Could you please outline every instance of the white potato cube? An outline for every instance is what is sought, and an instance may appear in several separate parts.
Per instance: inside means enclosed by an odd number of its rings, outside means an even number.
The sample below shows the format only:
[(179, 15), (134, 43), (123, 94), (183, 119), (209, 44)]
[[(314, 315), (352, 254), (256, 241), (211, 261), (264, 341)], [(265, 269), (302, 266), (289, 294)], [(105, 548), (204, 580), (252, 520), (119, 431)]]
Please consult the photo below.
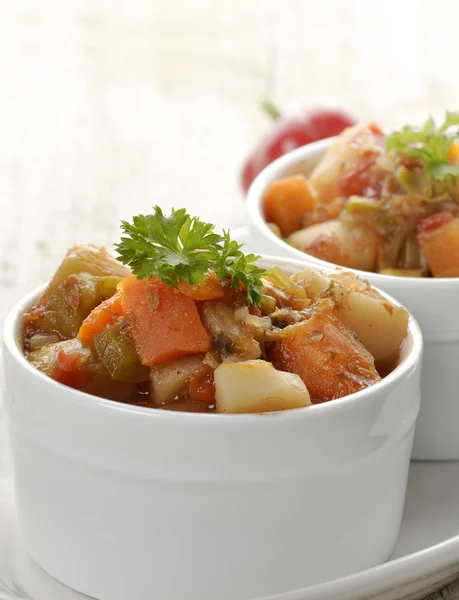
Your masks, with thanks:
[(220, 364), (214, 372), (217, 412), (224, 413), (256, 413), (277, 411), (307, 406), (311, 404), (309, 393), (302, 379), (296, 374), (279, 371), (269, 362), (261, 360), (249, 360), (241, 362)]

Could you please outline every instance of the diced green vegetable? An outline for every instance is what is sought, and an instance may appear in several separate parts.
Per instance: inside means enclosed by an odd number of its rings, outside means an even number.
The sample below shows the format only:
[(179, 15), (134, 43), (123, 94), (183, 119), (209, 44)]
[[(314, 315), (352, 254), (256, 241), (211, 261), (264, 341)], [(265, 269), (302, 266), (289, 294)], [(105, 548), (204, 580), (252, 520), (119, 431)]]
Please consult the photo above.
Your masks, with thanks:
[(432, 183), (424, 169), (418, 168), (414, 170), (406, 168), (404, 165), (400, 165), (396, 170), (395, 175), (396, 180), (404, 189), (407, 193), (415, 195), (421, 195), (428, 198), (432, 196)]
[(276, 308), (276, 300), (271, 296), (269, 296), (264, 294), (261, 296), (260, 309), (263, 314), (264, 315), (268, 315), (272, 313)]
[(102, 289), (102, 295), (104, 300), (110, 298), (116, 293), (118, 284), (122, 278), (115, 276), (103, 276)]
[(127, 333), (123, 332), (119, 322), (112, 325), (107, 325), (102, 332), (94, 336), (94, 342), (96, 353), (99, 359), (108, 371), (113, 379), (119, 381), (136, 382), (140, 382), (149, 380), (149, 368), (142, 365), (137, 354), (133, 344), (129, 338)]
[(369, 211), (373, 212), (382, 210), (381, 204), (377, 199), (360, 196), (350, 196), (346, 204), (346, 210), (350, 212), (365, 211)]
[(104, 365), (98, 361), (97, 357), (77, 339), (72, 339), (48, 345), (28, 354), (27, 358), (33, 366), (56, 381), (90, 394), (123, 402), (137, 402), (138, 396), (137, 384), (133, 382), (119, 381), (113, 380)]
[(64, 339), (70, 339), (76, 336), (83, 321), (93, 309), (115, 292), (117, 283), (122, 279), (112, 276), (105, 277), (92, 275), (88, 273), (71, 274), (57, 285), (47, 289), (34, 309), (25, 315), (25, 334), (26, 340), (38, 332), (43, 333), (57, 332)]
[(263, 290), (264, 295), (272, 297), (279, 307), (290, 306), (296, 309), (303, 309), (310, 305), (310, 301), (304, 288), (294, 282), (278, 267), (274, 267), (262, 276)]
[(48, 289), (50, 290), (60, 284), (70, 275), (85, 272), (95, 276), (114, 276), (120, 278), (126, 277), (130, 274), (130, 270), (119, 263), (113, 256), (109, 254), (105, 248), (93, 245), (86, 245), (84, 246), (75, 246), (68, 250), (66, 255), (54, 276)]

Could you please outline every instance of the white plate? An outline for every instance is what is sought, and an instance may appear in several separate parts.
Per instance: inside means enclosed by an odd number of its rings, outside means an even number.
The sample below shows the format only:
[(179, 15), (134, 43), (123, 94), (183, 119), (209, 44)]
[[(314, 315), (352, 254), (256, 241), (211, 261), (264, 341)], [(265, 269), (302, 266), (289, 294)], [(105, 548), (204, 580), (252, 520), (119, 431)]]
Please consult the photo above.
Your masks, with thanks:
[[(417, 600), (454, 579), (459, 573), (459, 463), (420, 463), (411, 464), (407, 494), (407, 500), (399, 538), (391, 560), (385, 564), (345, 578), (305, 589), (275, 596), (265, 600), (353, 600)], [(38, 567), (27, 554), (18, 533), (11, 470), (6, 445), (6, 431), (4, 415), (0, 403), (0, 600), (84, 600), (88, 597), (73, 591), (59, 583)], [(233, 231), (234, 238), (246, 243), (246, 249), (251, 249), (245, 227)]]

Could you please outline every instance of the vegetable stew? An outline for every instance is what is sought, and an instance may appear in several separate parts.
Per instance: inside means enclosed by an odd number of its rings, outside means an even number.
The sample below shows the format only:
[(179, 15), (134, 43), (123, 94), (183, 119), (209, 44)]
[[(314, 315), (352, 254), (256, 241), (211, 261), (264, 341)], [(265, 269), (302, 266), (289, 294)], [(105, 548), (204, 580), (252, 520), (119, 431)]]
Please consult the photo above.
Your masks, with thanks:
[[(257, 256), (243, 254), (240, 245), (231, 241), (228, 232), (219, 237), (210, 227), (182, 211), (174, 211), (167, 221), (167, 227), (157, 225), (164, 216), (157, 208), (154, 215), (135, 220), (129, 233), (117, 247), (120, 257), (117, 261), (105, 249), (94, 246), (76, 246), (69, 251), (50, 283), (35, 305), (24, 316), (24, 352), (32, 365), (58, 382), (93, 395), (141, 406), (179, 411), (234, 413), (277, 411), (333, 400), (358, 391), (378, 382), (397, 362), (401, 345), (407, 333), (408, 314), (403, 308), (391, 305), (366, 283), (341, 270), (330, 275), (306, 268), (290, 278), (278, 266), (266, 271), (255, 264)], [(146, 218), (151, 225), (142, 229)]]
[(457, 139), (459, 128), (459, 113), (448, 113), (442, 125), (437, 127), (431, 118), (419, 129), (408, 126), (386, 135), (374, 124), (356, 126), (345, 130), (330, 146), (308, 179), (300, 175), (273, 182), (267, 189), (263, 200), (265, 217), (272, 230), (292, 246), (317, 258), (349, 268), (390, 275), (414, 277), (459, 277), (459, 143)]

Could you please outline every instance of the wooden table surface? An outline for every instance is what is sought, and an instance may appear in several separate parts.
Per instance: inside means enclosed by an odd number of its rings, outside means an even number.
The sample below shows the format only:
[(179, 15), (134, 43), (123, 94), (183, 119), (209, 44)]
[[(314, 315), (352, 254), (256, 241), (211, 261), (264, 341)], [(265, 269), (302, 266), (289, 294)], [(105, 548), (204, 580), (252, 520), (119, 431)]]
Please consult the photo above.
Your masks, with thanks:
[[(246, 211), (238, 183), (239, 168), (244, 156), (269, 124), (259, 109), (260, 99), (268, 93), (286, 112), (321, 104), (343, 106), (363, 119), (375, 119), (384, 125), (421, 121), (430, 113), (440, 116), (445, 109), (458, 109), (457, 51), (459, 4), (456, 0), (326, 0), (235, 0), (225, 3), (214, 0), (72, 0), (0, 0), (0, 281), (0, 325), (11, 302), (49, 277), (68, 246), (78, 241), (111, 245), (118, 237), (118, 220), (149, 209), (154, 204), (185, 207), (220, 226), (235, 227), (245, 222)], [(451, 586), (442, 598), (459, 598), (459, 586)]]

